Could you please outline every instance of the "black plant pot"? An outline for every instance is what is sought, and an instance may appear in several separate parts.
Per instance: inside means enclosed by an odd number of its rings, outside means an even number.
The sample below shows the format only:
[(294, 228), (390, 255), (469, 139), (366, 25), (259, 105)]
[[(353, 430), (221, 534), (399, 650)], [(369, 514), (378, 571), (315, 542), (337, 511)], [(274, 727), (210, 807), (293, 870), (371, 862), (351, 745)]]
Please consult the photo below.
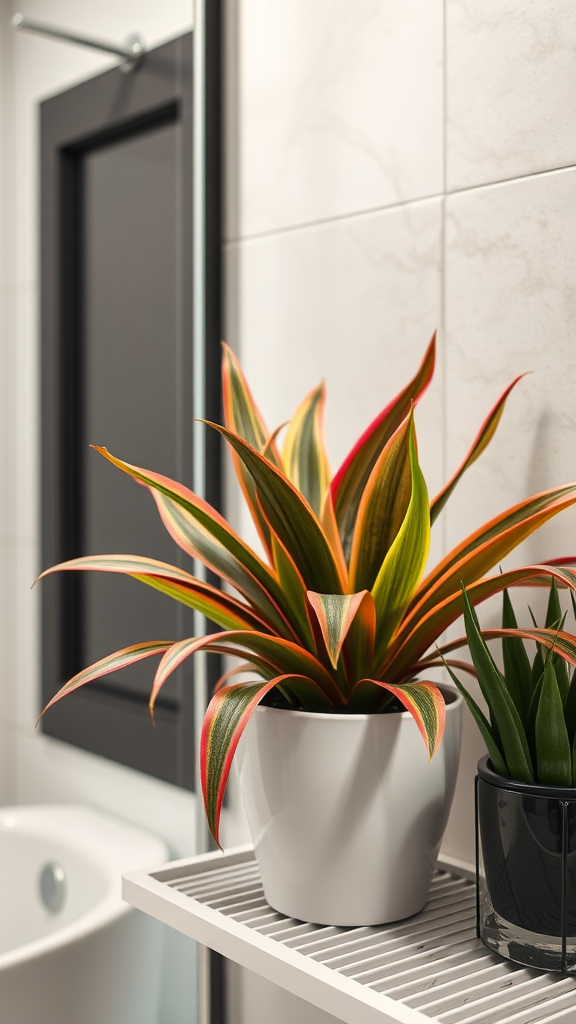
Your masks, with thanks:
[(477, 919), (478, 935), (489, 949), (511, 960), (531, 967), (576, 974), (576, 788), (552, 787), (519, 783), (495, 774), (487, 756), (479, 760), (476, 785), (477, 883)]

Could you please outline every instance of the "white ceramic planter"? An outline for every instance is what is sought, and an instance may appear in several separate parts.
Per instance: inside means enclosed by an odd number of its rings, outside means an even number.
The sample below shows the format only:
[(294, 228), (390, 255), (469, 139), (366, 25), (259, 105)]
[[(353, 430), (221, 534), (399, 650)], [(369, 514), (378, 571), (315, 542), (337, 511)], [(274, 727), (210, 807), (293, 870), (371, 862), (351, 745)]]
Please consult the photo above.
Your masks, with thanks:
[(266, 897), (272, 907), (287, 916), (320, 924), (347, 926), (376, 925), (412, 916), (424, 907), (454, 792), (460, 749), (462, 699), (455, 690), (442, 686), (447, 702), (445, 736), (431, 763), (416, 724), (408, 712), (374, 715), (321, 714), (257, 707), (244, 733), (236, 757), (242, 792)]

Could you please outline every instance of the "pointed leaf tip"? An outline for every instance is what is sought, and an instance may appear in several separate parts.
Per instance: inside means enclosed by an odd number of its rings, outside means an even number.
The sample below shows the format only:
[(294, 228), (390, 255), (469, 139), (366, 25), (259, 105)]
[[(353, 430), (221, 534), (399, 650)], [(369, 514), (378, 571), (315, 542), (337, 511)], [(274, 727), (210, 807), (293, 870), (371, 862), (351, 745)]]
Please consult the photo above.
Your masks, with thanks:
[(373, 420), (349, 453), (331, 482), (331, 492), (345, 557), (349, 558), (357, 512), (364, 489), (380, 453), (412, 408), (424, 394), (433, 376), (435, 363), (436, 331), (429, 344), (418, 372), (403, 391)]
[(318, 619), (328, 655), (333, 667), (336, 668), (343, 644), (359, 609), (365, 598), (372, 600), (368, 592), (365, 590), (352, 595), (324, 594), (308, 591), (307, 597)]

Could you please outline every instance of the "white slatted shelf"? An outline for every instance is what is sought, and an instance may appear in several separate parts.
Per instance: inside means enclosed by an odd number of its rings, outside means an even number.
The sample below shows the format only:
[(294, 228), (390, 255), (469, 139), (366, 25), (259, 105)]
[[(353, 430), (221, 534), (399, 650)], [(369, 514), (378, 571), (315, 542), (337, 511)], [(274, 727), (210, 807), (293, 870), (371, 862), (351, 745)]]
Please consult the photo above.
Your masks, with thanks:
[(310, 924), (288, 918), (271, 909), (265, 900), (252, 848), (244, 847), (223, 854), (218, 852), (176, 862), (154, 871), (129, 874), (123, 881), (124, 898), (134, 906), (350, 1024), (526, 1024), (576, 1024), (576, 978), (531, 971), (490, 954), (475, 936), (475, 890), (473, 882), (443, 865), (435, 874), (428, 902), (421, 913), (405, 921), (378, 927), (338, 928)]

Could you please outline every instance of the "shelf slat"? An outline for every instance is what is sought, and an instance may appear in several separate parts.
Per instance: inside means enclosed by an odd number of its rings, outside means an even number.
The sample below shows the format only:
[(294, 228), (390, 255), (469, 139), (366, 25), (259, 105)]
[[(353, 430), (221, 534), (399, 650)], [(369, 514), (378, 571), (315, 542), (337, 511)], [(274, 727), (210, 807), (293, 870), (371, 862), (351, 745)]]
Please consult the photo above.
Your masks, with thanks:
[(265, 899), (252, 847), (240, 847), (225, 853), (218, 852), (176, 862), (154, 871), (132, 873), (123, 879), (123, 896), (129, 903), (349, 1024), (553, 1024), (568, 1024), (576, 1019), (576, 978), (529, 970), (490, 954), (475, 936), (475, 888), (469, 877), (462, 877), (453, 866), (441, 865), (435, 874), (427, 904), (420, 914), (401, 922), (375, 927), (342, 928), (314, 925), (287, 918), (270, 908)]

